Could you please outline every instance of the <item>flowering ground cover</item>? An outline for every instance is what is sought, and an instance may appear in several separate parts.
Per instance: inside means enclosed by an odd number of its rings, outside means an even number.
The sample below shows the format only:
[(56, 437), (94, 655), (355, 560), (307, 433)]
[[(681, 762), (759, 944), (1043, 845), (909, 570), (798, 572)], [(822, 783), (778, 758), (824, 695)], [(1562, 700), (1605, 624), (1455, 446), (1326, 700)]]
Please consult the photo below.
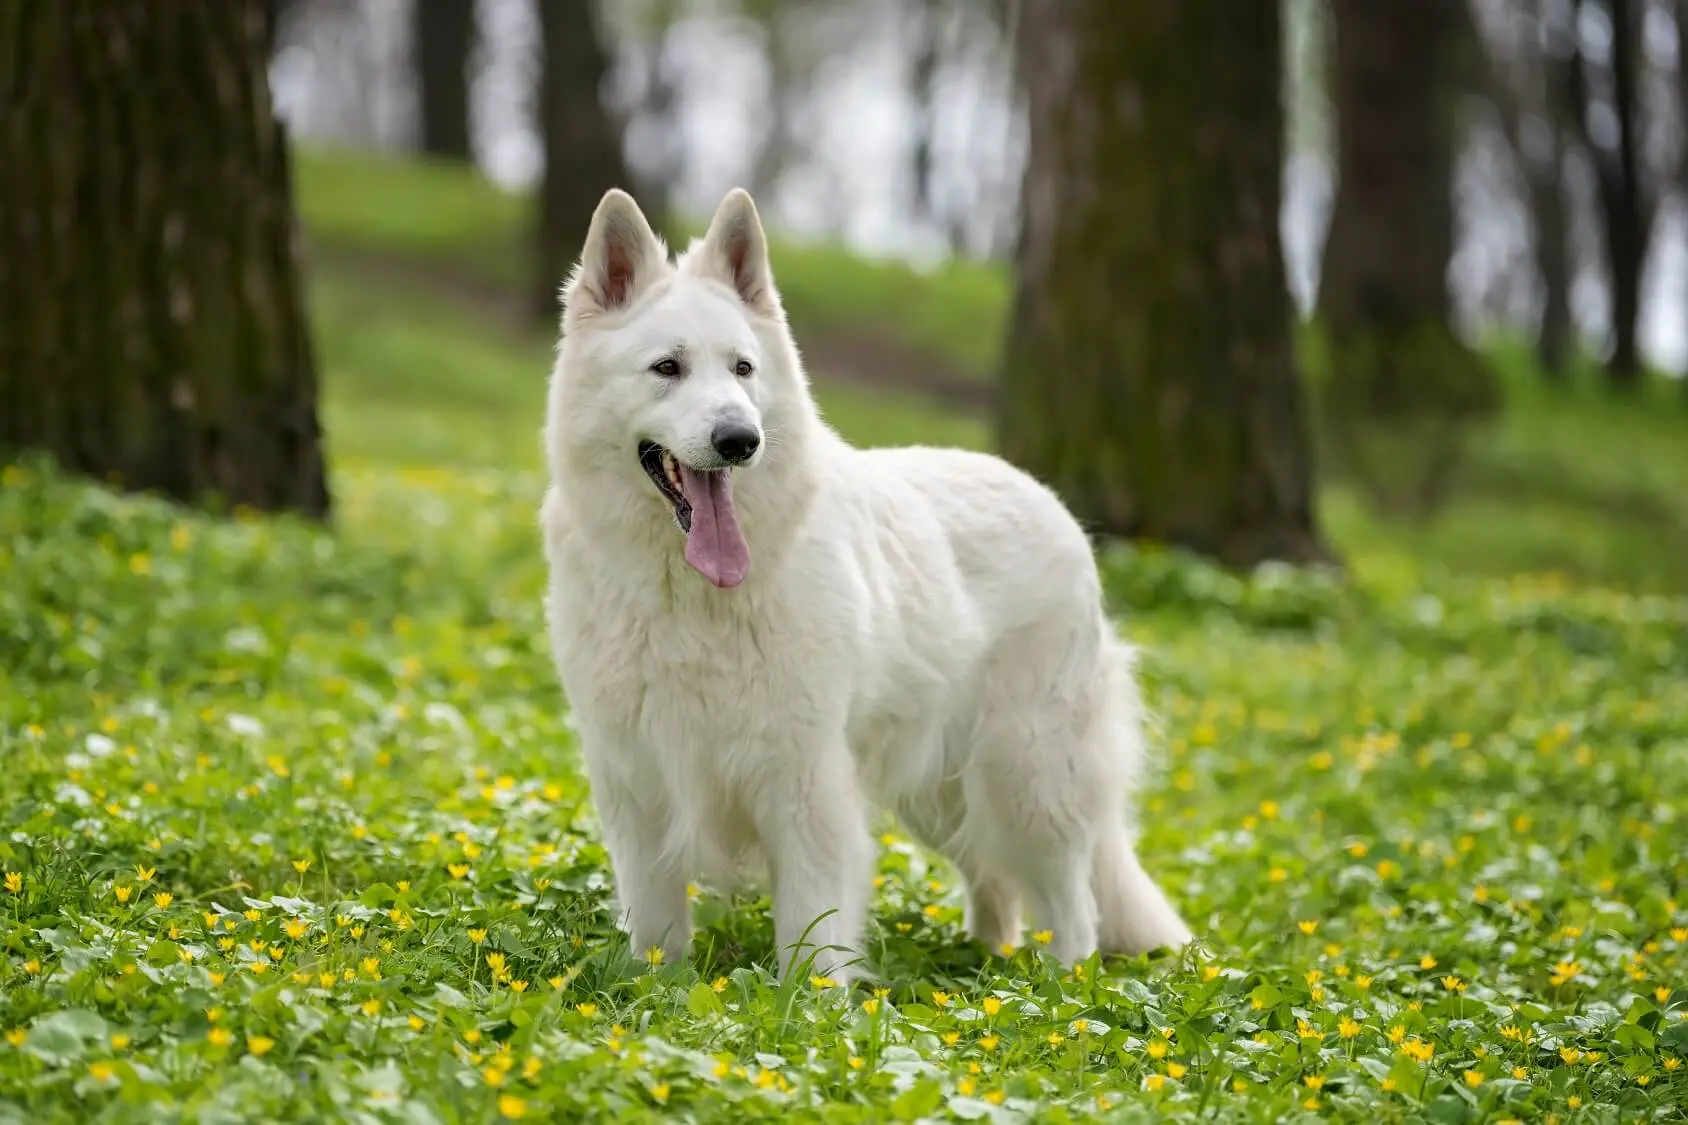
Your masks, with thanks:
[(213, 518), (79, 484), (30, 464), (5, 470), (0, 514), (0, 1121), (990, 1120), (1604, 1120), (1682, 1117), (1688, 1083), (1688, 600), (1613, 593), (1545, 578), (1463, 580), (1361, 555), (1347, 580), (1269, 573), (1244, 581), (1167, 553), (1110, 553), (1106, 568), (1125, 631), (1143, 644), (1160, 762), (1143, 800), (1143, 853), (1204, 940), (1193, 955), (1053, 964), (1034, 933), (1008, 953), (966, 943), (955, 874), (884, 826), (872, 933), (881, 979), (848, 992), (816, 979), (773, 980), (766, 898), (697, 888), (699, 940), (687, 964), (632, 956), (612, 927), (609, 871), (542, 631), (537, 477), (524, 471), (355, 469), (342, 474), (333, 533), (279, 519)]

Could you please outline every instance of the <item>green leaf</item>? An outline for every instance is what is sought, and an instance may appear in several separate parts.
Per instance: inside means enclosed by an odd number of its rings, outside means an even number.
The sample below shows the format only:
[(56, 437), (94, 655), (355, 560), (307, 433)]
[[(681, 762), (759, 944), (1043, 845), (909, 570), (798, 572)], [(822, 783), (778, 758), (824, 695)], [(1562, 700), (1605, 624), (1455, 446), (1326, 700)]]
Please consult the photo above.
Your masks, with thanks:
[(930, 1114), (942, 1104), (943, 1098), (942, 1086), (937, 1079), (928, 1077), (921, 1079), (895, 1098), (890, 1109), (894, 1118), (903, 1121), (913, 1121)]
[(724, 1005), (708, 983), (700, 980), (688, 991), (686, 1005), (688, 1012), (698, 1018), (723, 1014), (725, 1010)]

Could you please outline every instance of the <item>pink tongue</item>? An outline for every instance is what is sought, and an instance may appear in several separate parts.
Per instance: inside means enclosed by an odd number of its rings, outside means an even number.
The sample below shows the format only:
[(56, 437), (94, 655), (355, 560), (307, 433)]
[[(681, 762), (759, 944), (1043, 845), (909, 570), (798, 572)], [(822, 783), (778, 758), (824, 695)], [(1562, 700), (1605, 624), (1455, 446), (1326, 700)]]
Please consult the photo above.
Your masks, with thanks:
[(692, 509), (691, 524), (686, 540), (685, 557), (692, 566), (719, 588), (735, 587), (744, 580), (750, 564), (748, 546), (738, 524), (733, 502), (731, 474), (727, 469), (701, 472), (680, 465), (682, 491)]

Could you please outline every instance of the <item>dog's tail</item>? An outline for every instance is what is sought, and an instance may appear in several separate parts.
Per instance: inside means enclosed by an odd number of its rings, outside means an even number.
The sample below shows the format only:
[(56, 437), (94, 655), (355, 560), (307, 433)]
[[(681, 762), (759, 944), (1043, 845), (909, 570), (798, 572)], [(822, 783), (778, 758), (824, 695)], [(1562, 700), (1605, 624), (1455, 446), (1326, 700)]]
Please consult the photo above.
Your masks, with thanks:
[(1101, 949), (1131, 955), (1158, 948), (1180, 948), (1192, 940), (1192, 933), (1159, 886), (1143, 868), (1135, 851), (1129, 804), (1148, 766), (1144, 729), (1147, 719), (1136, 675), (1136, 650), (1114, 635), (1110, 625), (1106, 639), (1110, 704), (1106, 735), (1114, 740), (1112, 756), (1125, 782), (1122, 798), (1126, 803), (1107, 819), (1094, 847), (1091, 874), (1092, 891), (1097, 908)]

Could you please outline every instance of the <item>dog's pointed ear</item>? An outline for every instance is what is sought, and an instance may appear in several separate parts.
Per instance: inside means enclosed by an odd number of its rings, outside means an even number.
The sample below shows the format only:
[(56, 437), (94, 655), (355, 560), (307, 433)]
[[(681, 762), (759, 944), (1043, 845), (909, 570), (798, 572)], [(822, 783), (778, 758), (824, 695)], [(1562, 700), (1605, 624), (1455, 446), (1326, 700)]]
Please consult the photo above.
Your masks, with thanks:
[(633, 198), (621, 189), (609, 189), (602, 198), (592, 217), (579, 261), (563, 293), (565, 315), (576, 318), (625, 308), (654, 277), (666, 261), (667, 252)]
[(733, 188), (721, 202), (704, 238), (702, 246), (702, 263), (706, 273), (730, 285), (748, 307), (765, 315), (777, 315), (780, 311), (780, 302), (773, 283), (765, 236), (756, 207), (749, 193), (741, 188)]

